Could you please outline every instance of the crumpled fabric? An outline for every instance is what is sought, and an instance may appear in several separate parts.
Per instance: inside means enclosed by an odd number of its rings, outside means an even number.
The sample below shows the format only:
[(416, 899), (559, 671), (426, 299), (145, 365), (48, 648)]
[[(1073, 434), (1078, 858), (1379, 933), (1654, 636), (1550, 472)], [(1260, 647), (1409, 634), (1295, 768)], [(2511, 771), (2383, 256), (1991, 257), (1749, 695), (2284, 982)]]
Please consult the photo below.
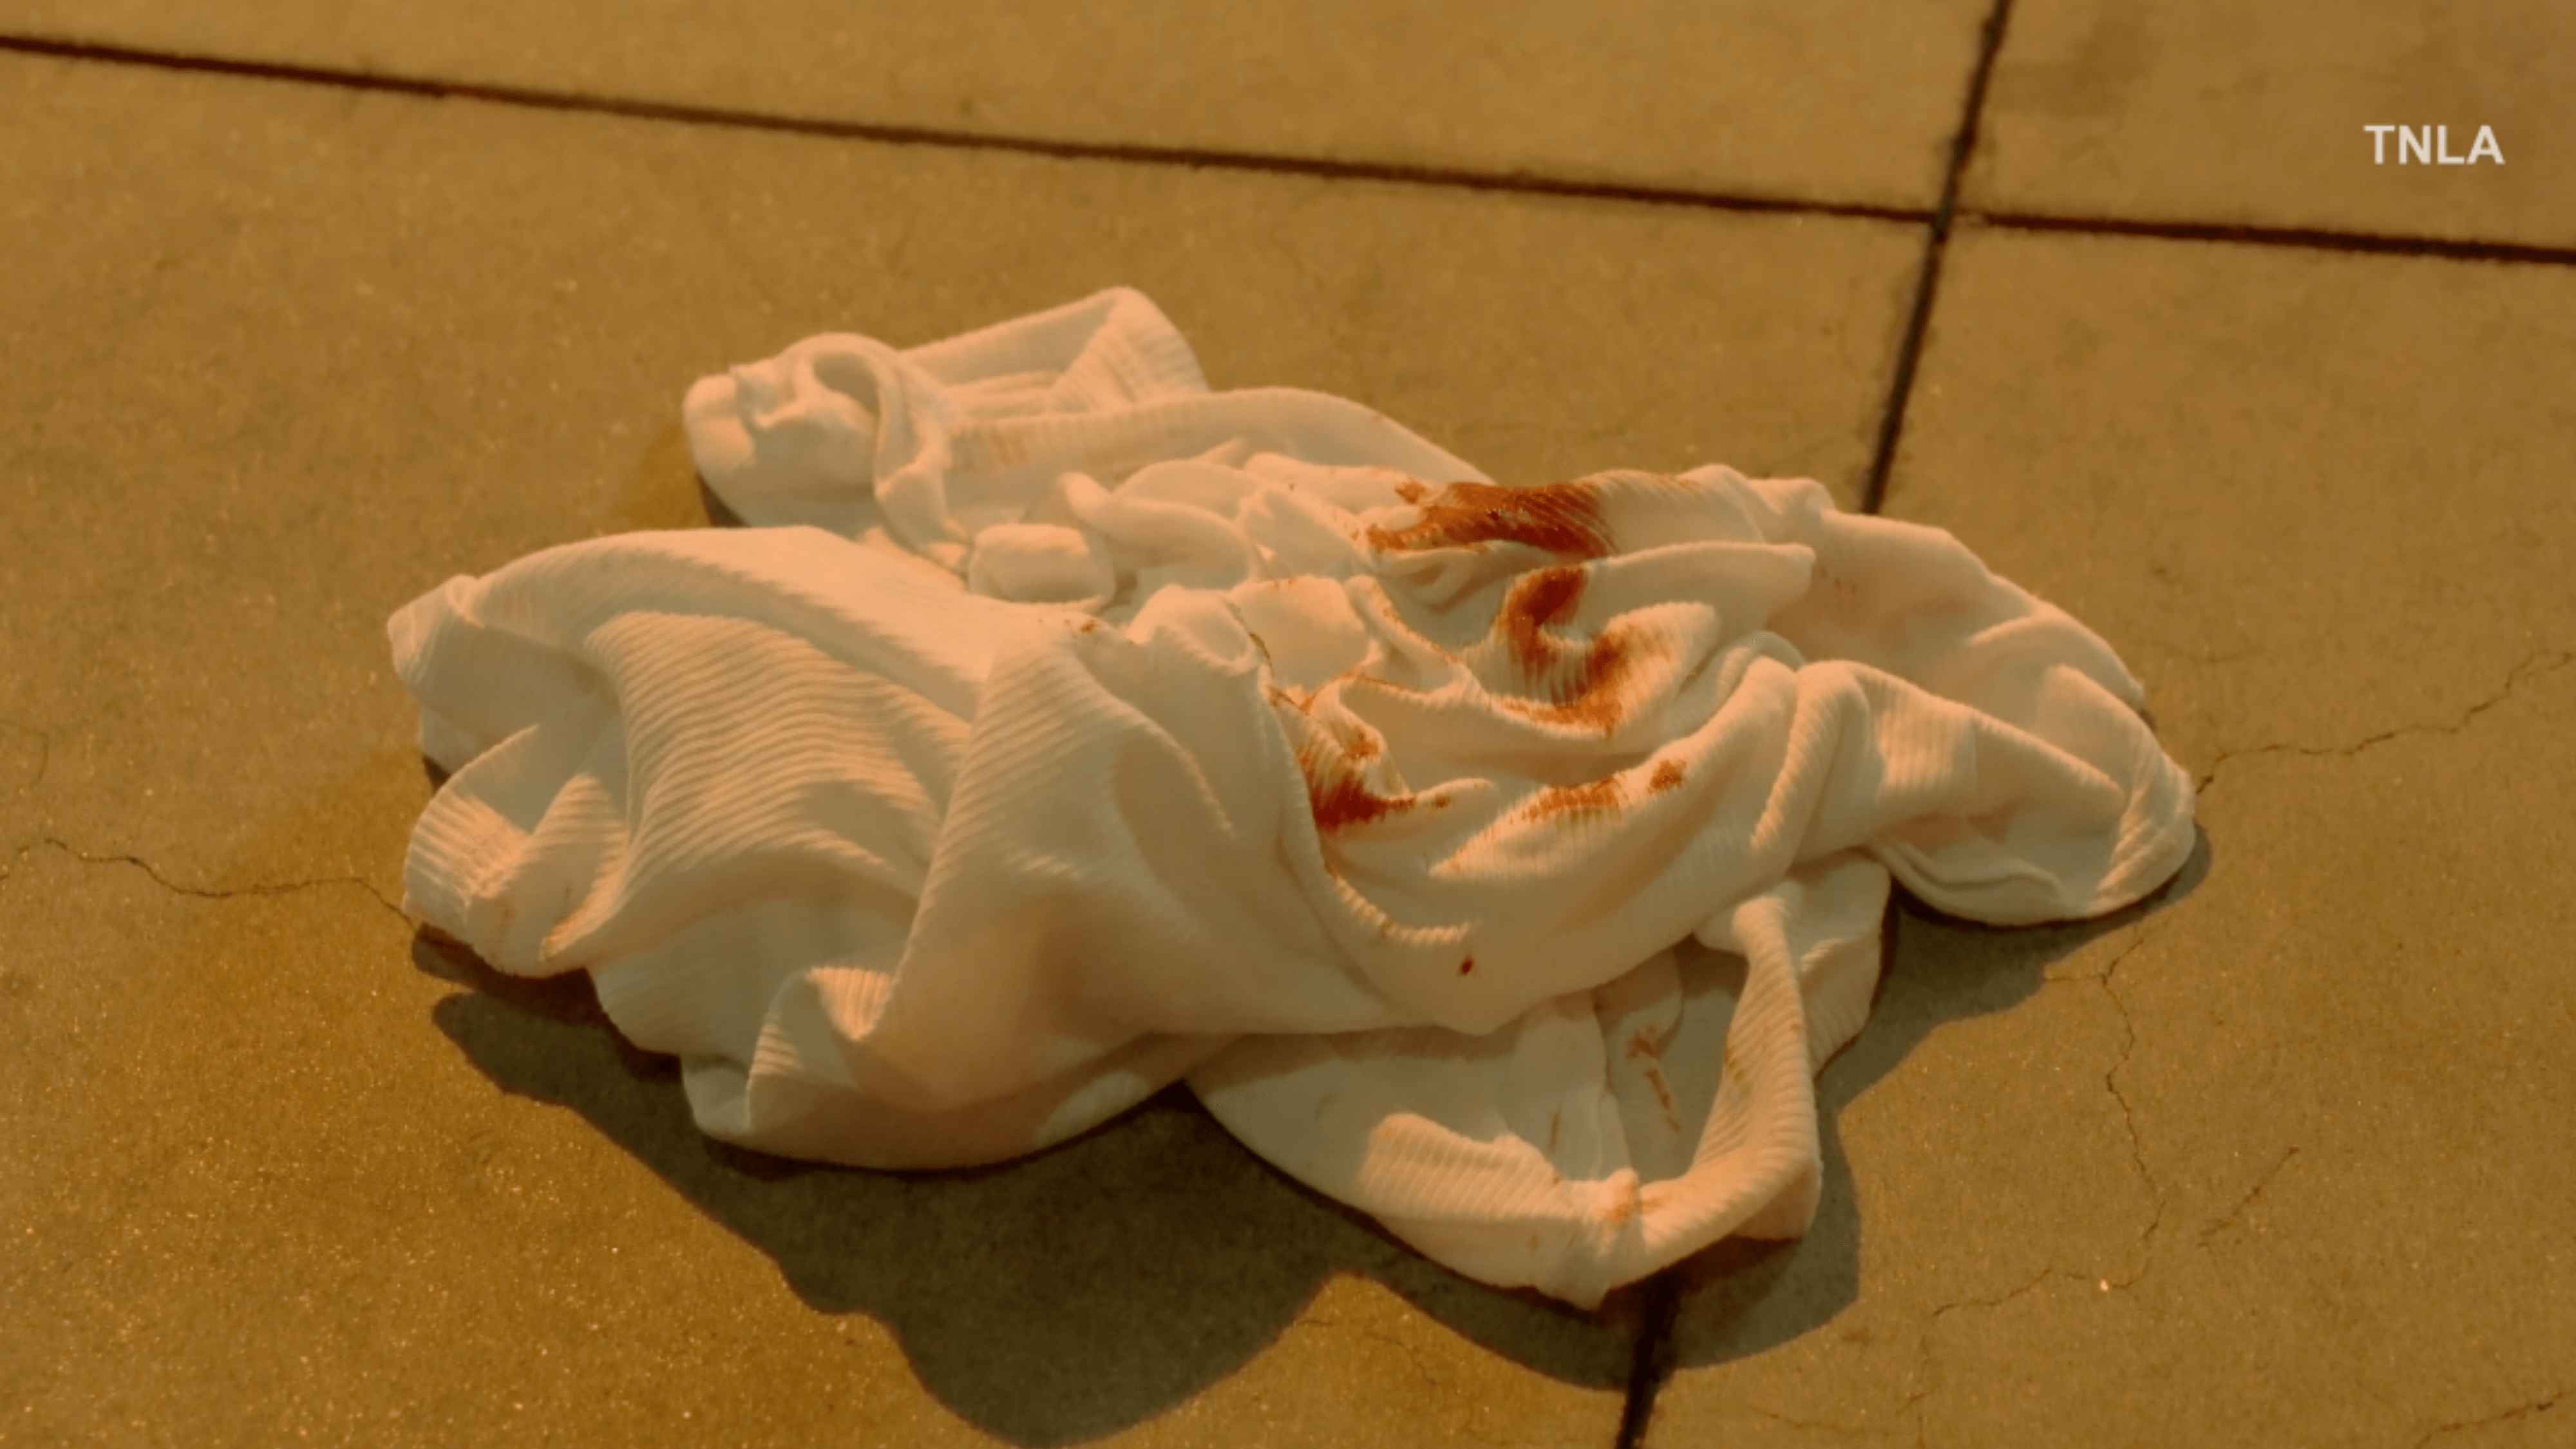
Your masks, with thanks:
[(1250, 1150), (1464, 1275), (1584, 1305), (1731, 1234), (1793, 1238), (1813, 1220), (1822, 1181), (1813, 1076), (1867, 1018), (1891, 878), (1950, 914), (2006, 925), (2095, 915), (2137, 900), (2178, 871), (2192, 847), (2192, 788), (2141, 718), (2142, 690), (2102, 639), (1989, 570), (1944, 531), (1840, 512), (1816, 482), (1749, 480), (1721, 467), (1510, 488), (1356, 403), (1289, 388), (1211, 392), (1183, 338), (1144, 296), (1123, 290), (921, 348), (828, 334), (695, 384), (683, 412), (703, 480), (748, 527), (623, 535), (561, 546), (430, 591), (391, 618), (393, 654), (444, 782), (415, 828), (405, 910), (514, 975), (589, 971), (606, 1014), (638, 1046), (678, 1056), (695, 1120), (715, 1138), (788, 1156), (899, 1170), (997, 1162), (1062, 1142), (1182, 1079)]

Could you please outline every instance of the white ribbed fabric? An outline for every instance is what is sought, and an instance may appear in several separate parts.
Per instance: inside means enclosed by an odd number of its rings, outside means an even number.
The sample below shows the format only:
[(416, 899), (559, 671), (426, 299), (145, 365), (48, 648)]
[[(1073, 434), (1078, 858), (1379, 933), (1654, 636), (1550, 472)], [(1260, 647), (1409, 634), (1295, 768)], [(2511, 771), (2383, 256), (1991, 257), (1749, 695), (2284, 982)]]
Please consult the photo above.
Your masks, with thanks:
[(2173, 874), (2191, 849), (2191, 788), (2139, 718), (2139, 687), (2097, 636), (1986, 569), (1944, 532), (1838, 512), (1814, 482), (1749, 481), (1721, 468), (1508, 489), (1364, 407), (1288, 388), (1210, 393), (1185, 342), (1145, 298), (1125, 290), (916, 350), (831, 334), (694, 386), (684, 412), (702, 475), (751, 528), (629, 535), (564, 546), (431, 591), (391, 620), (396, 665), (423, 707), (423, 749), (452, 774), (416, 827), (406, 909), (514, 974), (591, 971), (608, 1015), (641, 1047), (678, 1054), (699, 1123), (719, 1138), (788, 1155), (899, 1169), (993, 1162), (1061, 1141), (1182, 1077), (1252, 1150), (1462, 1273), (1583, 1304), (1732, 1233), (1794, 1237), (1811, 1221), (1821, 1176), (1812, 1076), (1865, 1021), (1891, 874), (1940, 909), (2000, 924), (2084, 916), (2128, 904)]

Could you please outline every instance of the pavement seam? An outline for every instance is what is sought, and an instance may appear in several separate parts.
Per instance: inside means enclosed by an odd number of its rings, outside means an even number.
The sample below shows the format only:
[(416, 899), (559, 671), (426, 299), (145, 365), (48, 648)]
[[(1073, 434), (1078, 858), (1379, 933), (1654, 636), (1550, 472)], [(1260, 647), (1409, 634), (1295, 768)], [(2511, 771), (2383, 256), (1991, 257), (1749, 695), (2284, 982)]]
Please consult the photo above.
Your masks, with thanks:
[(1640, 1449), (1645, 1444), (1656, 1398), (1676, 1367), (1672, 1331), (1679, 1310), (1681, 1294), (1677, 1268), (1667, 1268), (1646, 1280), (1641, 1319), (1613, 1449)]
[[(1937, 296), (1939, 278), (1967, 170), (1973, 154), (1985, 99), (2010, 19), (2013, 0), (1994, 0), (1980, 33), (1980, 48), (1947, 162), (1941, 199), (1930, 225), (1912, 308), (1906, 323), (1872, 459), (1861, 490), (1860, 514), (1882, 515), (1908, 406)], [(1920, 1329), (1917, 1387), (1897, 1411), (1899, 1417), (1912, 1412), (1918, 1449), (1926, 1437), (1921, 1406), (1933, 1391), (1933, 1340), (1939, 1319), (1958, 1304), (1936, 1306)], [(2044, 1281), (2045, 1274), (1997, 1302), (2006, 1301)]]
[[(1938, 291), (1938, 284), (1966, 173), (1974, 154), (1985, 99), (2010, 19), (2013, 0), (1995, 0), (1980, 30), (1979, 50), (1946, 160), (1941, 197), (1931, 217), (1912, 301), (1900, 339), (1870, 463), (1863, 478), (1857, 512), (1869, 516), (1882, 515), (1894, 462)], [(1631, 1380), (1630, 1413), (1623, 1416), (1618, 1446), (1622, 1449), (1641, 1443), (1651, 1415), (1652, 1401), (1671, 1369), (1670, 1310), (1648, 1327)], [(1928, 1367), (1930, 1326), (1927, 1321), (1923, 1346)], [(1920, 1398), (1910, 1398), (1904, 1408), (1913, 1408)], [(1917, 1439), (1921, 1439), (1921, 1420), (1917, 1415)]]
[(2319, 746), (2279, 743), (2221, 751), (2196, 782), (2196, 792), (2205, 796), (2213, 785), (2220, 769), (2231, 760), (2263, 755), (2292, 754), (2313, 758), (2357, 756), (2381, 744), (2412, 736), (2457, 734), (2464, 731), (2480, 716), (2506, 701), (2525, 679), (2554, 672), (2576, 662), (2576, 654), (2544, 648), (2527, 656), (2510, 670), (2503, 684), (2490, 696), (2470, 706), (2455, 723), (2404, 726), (2373, 735), (2346, 746)]
[(386, 898), (371, 882), (352, 874), (281, 883), (258, 883), (222, 890), (184, 885), (169, 879), (147, 861), (130, 854), (90, 855), (58, 837), (47, 835), (37, 843), (55, 847), (79, 863), (96, 865), (121, 864), (137, 868), (156, 884), (173, 893), (207, 900), (226, 900), (247, 897), (275, 897), (335, 885), (355, 885), (407, 927), (412, 924), (400, 907)]
[(2009, 21), (2013, 0), (1996, 0), (1981, 32), (1979, 53), (1946, 164), (1942, 192), (1936, 210), (1929, 219), (1929, 233), (1911, 307), (1901, 339), (1872, 459), (1863, 481), (1859, 512), (1872, 516), (1881, 513), (1938, 290), (1939, 279), (1967, 171), (1975, 149), (1985, 98)]
[[(1980, 49), (1948, 156), (1941, 199), (1932, 218), (1911, 306), (1899, 346), (1872, 458), (1862, 483), (1859, 514), (1882, 515), (1910, 398), (1937, 298), (1939, 280), (1966, 173), (1973, 156), (1985, 99), (2010, 20), (2013, 0), (1995, 0), (1980, 32)], [(1934, 1331), (1940, 1318), (1969, 1300), (1936, 1306), (1923, 1324), (1917, 1373), (1918, 1387), (1896, 1412), (1914, 1412), (1917, 1445), (1925, 1439), (1920, 1405), (1930, 1397)], [(2058, 1269), (2050, 1269), (1987, 1306), (1999, 1305), (2035, 1288)], [(1636, 1433), (1641, 1441), (1659, 1380), (1647, 1386), (1647, 1403), (1636, 1416)], [(1655, 1355), (1669, 1363), (1670, 1343), (1657, 1343)], [(1623, 1420), (1620, 1449), (1629, 1449), (1628, 1424)], [(2106, 1073), (2106, 1082), (2117, 1100), (2117, 1090)], [(2136, 1152), (2136, 1135), (2131, 1125), (2132, 1151)], [(1669, 1324), (1656, 1337), (1669, 1338)], [(2127, 1030), (2125, 1007), (2120, 1012)]]
[(1096, 161), (1417, 185), (1450, 189), (1576, 198), (1748, 213), (1786, 214), (1921, 224), (1931, 216), (1924, 208), (1554, 177), (1528, 172), (1116, 142), (1084, 142), (811, 117), (538, 88), (144, 49), (61, 37), (0, 33), (0, 52), (401, 95), (428, 100), (465, 100), (521, 108), (858, 141)]
[[(1078, 142), (823, 118), (303, 64), (154, 50), (58, 36), (0, 32), (0, 52), (367, 91), (710, 127), (1038, 156), (1395, 183), (1466, 190), (1583, 198), (1722, 211), (1926, 224), (1936, 215), (1923, 207), (1572, 179), (1535, 173), (1112, 142)], [(1999, 229), (2539, 265), (2576, 266), (2576, 248), (2328, 228), (2060, 214), (1964, 206), (1949, 219)]]
[(2576, 265), (2576, 248), (2454, 239), (2431, 236), (2347, 231), (2338, 229), (2063, 215), (1968, 208), (1961, 218), (1998, 230), (2104, 236), (2347, 252), (2356, 254), (2548, 265)]

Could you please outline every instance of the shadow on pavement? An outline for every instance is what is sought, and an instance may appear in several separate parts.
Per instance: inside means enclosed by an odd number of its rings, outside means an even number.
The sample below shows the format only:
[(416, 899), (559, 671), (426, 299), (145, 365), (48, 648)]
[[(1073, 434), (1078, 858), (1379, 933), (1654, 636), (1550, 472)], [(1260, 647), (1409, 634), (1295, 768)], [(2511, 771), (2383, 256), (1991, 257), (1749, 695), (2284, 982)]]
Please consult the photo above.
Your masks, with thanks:
[(1818, 1080), (1825, 1181), (1819, 1218), (1801, 1242), (1726, 1242), (1586, 1315), (1534, 1294), (1489, 1289), (1424, 1261), (1363, 1217), (1296, 1184), (1243, 1149), (1178, 1086), (1084, 1137), (1013, 1163), (975, 1171), (895, 1174), (793, 1162), (714, 1143), (694, 1127), (672, 1060), (635, 1049), (607, 1022), (583, 973), (538, 982), (498, 974), (457, 944), (422, 932), (413, 949), (420, 970), (471, 988), (434, 1007), (435, 1024), (503, 1091), (573, 1109), (711, 1217), (770, 1256), (799, 1298), (821, 1313), (863, 1313), (894, 1332), (924, 1386), (961, 1417), (1015, 1444), (1058, 1445), (1119, 1431), (1186, 1401), (1262, 1352), (1336, 1273), (1370, 1277), (1459, 1334), (1525, 1367), (1580, 1386), (1614, 1391), (1628, 1385), (1640, 1328), (1678, 1320), (1668, 1367), (1698, 1367), (1762, 1352), (1828, 1323), (1858, 1295), (1859, 1195), (1835, 1126), (1842, 1110), (1943, 1023), (2006, 1009), (2035, 993), (2047, 968), (2092, 940), (2185, 899), (2211, 868), (2206, 834), (2175, 881), (2140, 903), (2094, 922), (2005, 930), (1947, 918), (1904, 896), (1890, 911), (1887, 964), (1869, 1025)]
[(455, 944), (423, 932), (413, 949), (420, 970), (474, 988), (434, 1007), (434, 1022), (503, 1091), (573, 1109), (711, 1217), (768, 1255), (800, 1298), (820, 1313), (864, 1313), (895, 1333), (921, 1382), (949, 1408), (986, 1431), (1021, 1445), (1056, 1445), (1095, 1437), (1141, 1422), (1190, 1399), (1263, 1351), (1337, 1272), (1372, 1278), (1464, 1337), (1529, 1368), (1581, 1386), (1615, 1390), (1626, 1384), (1634, 1357), (1639, 1289), (1620, 1293), (1589, 1315), (1531, 1294), (1488, 1289), (1424, 1261), (1363, 1218), (1297, 1185), (1247, 1152), (1178, 1086), (1086, 1136), (1007, 1165), (965, 1172), (895, 1174), (808, 1164), (740, 1150), (702, 1136), (689, 1114), (674, 1061), (635, 1049), (607, 1022), (583, 973), (538, 982), (500, 975)]

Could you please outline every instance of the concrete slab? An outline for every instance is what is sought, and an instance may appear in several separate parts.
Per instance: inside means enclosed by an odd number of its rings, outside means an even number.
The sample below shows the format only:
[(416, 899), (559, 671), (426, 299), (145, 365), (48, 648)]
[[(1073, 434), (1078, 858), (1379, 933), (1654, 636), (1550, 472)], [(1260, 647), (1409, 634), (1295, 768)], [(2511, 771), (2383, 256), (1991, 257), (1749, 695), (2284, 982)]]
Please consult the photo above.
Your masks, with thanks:
[[(2317, 0), (2255, 5), (2199, 0), (2143, 6), (2115, 0), (2023, 0), (2013, 6), (1964, 194), (1969, 207), (2078, 217), (2258, 225), (2576, 248), (2576, 164), (2558, 141), (2576, 121), (2562, 59), (2576, 48), (2576, 13), (2550, 0), (2503, 0), (2470, 6), (2415, 0), (2356, 7)], [(2436, 145), (2418, 165), (2394, 132), (2374, 138), (2367, 125), (2411, 126)], [(2481, 127), (2491, 128), (2500, 162), (2473, 156)], [(2441, 165), (2443, 150), (2464, 164)]]
[[(0, 520), (0, 596), (51, 627), (0, 636), (0, 712), (13, 753), (45, 759), (35, 827), (91, 855), (136, 855), (174, 882), (209, 888), (356, 876), (397, 898), (401, 844), (423, 795), (410, 706), (385, 667), (384, 616), (442, 578), (601, 531), (702, 522), (677, 406), (694, 377), (838, 327), (918, 342), (1123, 283), (1144, 287), (1195, 340), (1216, 385), (1295, 384), (1361, 398), (1502, 476), (1570, 476), (1612, 465), (1679, 469), (1707, 460), (1832, 479), (1848, 500), (1865, 463), (1916, 261), (1914, 228), (852, 144), (9, 57), (0, 102), (19, 145), (0, 158), (0, 245), (31, 262), (0, 279), (0, 386), (21, 410), (0, 445), (14, 493)], [(248, 835), (288, 799), (311, 818), (248, 855)]]
[(867, 145), (7, 56), (0, 65), (0, 248), (23, 263), (1, 273), (0, 594), (21, 626), (0, 631), (0, 1121), (0, 1296), (35, 1333), (0, 1338), (0, 1430), (17, 1442), (488, 1442), (550, 1433), (573, 1442), (905, 1443), (1610, 1443), (1638, 1322), (1633, 1295), (1590, 1317), (1454, 1280), (1257, 1165), (1192, 1108), (1169, 1101), (1031, 1164), (950, 1179), (794, 1171), (710, 1149), (661, 1066), (625, 1058), (577, 992), (512, 992), (414, 937), (392, 909), (409, 822), (427, 796), (407, 702), (385, 671), (384, 615), (438, 580), (601, 531), (701, 522), (676, 410), (693, 376), (834, 326), (919, 341), (1126, 281), (1154, 294), (1198, 342), (1217, 384), (1294, 383), (1359, 396), (1505, 475), (1716, 460), (1851, 483), (1865, 461), (1916, 261), (1914, 228)]
[(2576, 791), (2563, 740), (2576, 717), (2576, 510), (2558, 486), (2576, 420), (2550, 384), (2576, 366), (2576, 276), (2559, 269), (2111, 239), (2037, 238), (1969, 229), (1953, 245), (1888, 512), (1953, 529), (2001, 571), (2095, 625), (2139, 670), (2171, 748), (2203, 775), (2204, 853), (2165, 899), (2102, 924), (2012, 934), (1901, 916), (1885, 998), (1867, 1033), (1824, 1076), (1838, 1191), (1808, 1242), (1697, 1268), (1672, 1344), (1680, 1369), (1657, 1403), (1652, 1442), (1801, 1442), (2352, 1445), (2555, 1442), (2576, 1332), (2576, 1167), (2561, 1148), (2576, 1099), (2576, 1019), (2564, 969)]
[(2563, 379), (2576, 361), (2576, 272), (2556, 267), (2400, 260), (2118, 239), (2038, 239), (1969, 229), (1953, 247), (1887, 510), (1968, 536), (1994, 567), (2070, 610), (2109, 637), (2146, 681), (2159, 727), (2177, 757), (2203, 773), (2248, 752), (2351, 749), (2389, 731), (2447, 728), (2563, 649), (2576, 582), (2576, 515), (2558, 484), (2576, 427)]
[(1622, 0), (1577, 8), (1525, 0), (1479, 6), (1468, 21), (1454, 7), (1336, 0), (1215, 8), (1179, 0), (1129, 0), (1114, 13), (1005, 0), (954, 0), (938, 5), (790, 0), (720, 12), (671, 3), (526, 6), (503, 0), (467, 0), (434, 8), (372, 3), (167, 6), (141, 0), (4, 0), (0, 30), (162, 50), (995, 137), (1241, 153), (1926, 209), (1935, 202), (1976, 57), (1984, 0), (1933, 0), (1892, 10), (1853, 0), (1780, 7), (1755, 0)]

